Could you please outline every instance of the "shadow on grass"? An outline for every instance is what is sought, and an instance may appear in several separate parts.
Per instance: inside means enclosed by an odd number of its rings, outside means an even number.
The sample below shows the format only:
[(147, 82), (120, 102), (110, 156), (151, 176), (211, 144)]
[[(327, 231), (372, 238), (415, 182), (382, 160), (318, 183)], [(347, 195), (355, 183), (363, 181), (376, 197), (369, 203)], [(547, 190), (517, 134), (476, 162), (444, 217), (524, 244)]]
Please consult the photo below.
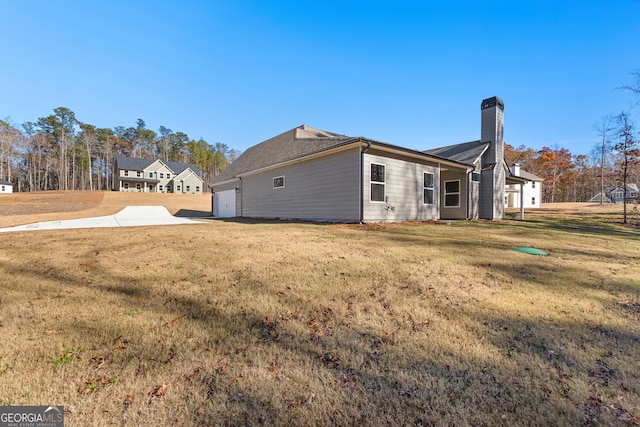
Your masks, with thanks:
[(179, 217), (189, 218), (204, 217), (211, 217), (211, 212), (209, 211), (194, 210), (184, 209), (180, 209), (180, 210), (176, 212), (174, 216)]

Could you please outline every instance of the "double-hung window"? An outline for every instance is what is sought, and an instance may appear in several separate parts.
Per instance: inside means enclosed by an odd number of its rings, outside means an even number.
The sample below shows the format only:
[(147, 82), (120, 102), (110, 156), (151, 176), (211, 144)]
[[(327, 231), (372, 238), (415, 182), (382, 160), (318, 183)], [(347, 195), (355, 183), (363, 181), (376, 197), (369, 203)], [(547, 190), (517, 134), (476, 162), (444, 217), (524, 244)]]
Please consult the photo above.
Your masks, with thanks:
[(460, 207), (460, 180), (454, 180), (452, 181), (444, 181), (445, 193), (445, 207)]
[(386, 181), (385, 170), (385, 166), (381, 164), (376, 164), (372, 163), (370, 167), (370, 202), (385, 202)]
[(432, 205), (434, 202), (434, 174), (425, 172), (423, 174), (423, 203), (425, 204)]

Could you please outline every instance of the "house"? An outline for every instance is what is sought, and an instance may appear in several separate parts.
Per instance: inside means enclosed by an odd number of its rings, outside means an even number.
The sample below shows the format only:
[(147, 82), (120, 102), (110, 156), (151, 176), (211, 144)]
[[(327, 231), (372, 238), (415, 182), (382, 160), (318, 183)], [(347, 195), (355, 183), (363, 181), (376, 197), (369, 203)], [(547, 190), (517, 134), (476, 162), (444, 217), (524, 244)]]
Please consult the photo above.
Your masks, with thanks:
[(590, 203), (601, 203), (599, 202), (606, 203), (612, 203), (611, 199), (604, 193), (600, 192), (597, 194), (588, 201)]
[(210, 186), (212, 191), (212, 215), (219, 218), (240, 217), (294, 219), (337, 222), (374, 222), (452, 219), (504, 219), (504, 204), (505, 182), (524, 183), (526, 179), (512, 176), (504, 161), (503, 122), (504, 103), (499, 97), (483, 100), (481, 107), (481, 140), (423, 152), (362, 137), (351, 137), (302, 125), (249, 148), (214, 179)]
[[(529, 181), (523, 184), (522, 195), (519, 188), (513, 184), (507, 184), (505, 191), (505, 208), (519, 208), (522, 204), (524, 208), (541, 208), (542, 192), (542, 185), (543, 179), (520, 168), (520, 164), (516, 163), (512, 167), (511, 171), (512, 175), (524, 178)], [(523, 200), (523, 205), (521, 202)]]
[(203, 181), (196, 166), (191, 164), (165, 161), (157, 159), (142, 159), (123, 156), (117, 156), (115, 160), (115, 191), (134, 192), (171, 193), (190, 194), (203, 194)]
[(0, 194), (7, 193), (13, 193), (13, 184), (9, 181), (2, 179), (0, 179)]
[[(625, 197), (624, 192), (624, 186), (619, 186), (609, 191), (609, 196), (610, 200), (614, 203), (623, 203)], [(639, 193), (638, 184), (632, 183), (626, 185), (626, 201), (633, 201), (637, 199)]]

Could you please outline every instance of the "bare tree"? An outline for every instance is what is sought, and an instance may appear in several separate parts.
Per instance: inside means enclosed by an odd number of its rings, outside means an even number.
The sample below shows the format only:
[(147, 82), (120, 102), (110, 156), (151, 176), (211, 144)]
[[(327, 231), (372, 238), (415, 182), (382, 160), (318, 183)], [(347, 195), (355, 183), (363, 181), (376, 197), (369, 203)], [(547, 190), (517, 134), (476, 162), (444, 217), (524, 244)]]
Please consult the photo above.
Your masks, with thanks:
[(623, 191), (623, 223), (627, 225), (627, 200), (628, 198), (627, 183), (629, 175), (630, 167), (637, 159), (640, 154), (640, 149), (638, 146), (638, 142), (634, 134), (635, 130), (634, 125), (630, 120), (627, 112), (623, 112), (617, 116), (619, 141), (612, 148), (622, 156), (622, 169)]
[(601, 140), (598, 145), (598, 149), (600, 156), (600, 204), (603, 204), (604, 194), (604, 181), (605, 155), (611, 147), (611, 143), (609, 140), (609, 136), (615, 127), (611, 116), (603, 116), (598, 123), (594, 124), (594, 128)]

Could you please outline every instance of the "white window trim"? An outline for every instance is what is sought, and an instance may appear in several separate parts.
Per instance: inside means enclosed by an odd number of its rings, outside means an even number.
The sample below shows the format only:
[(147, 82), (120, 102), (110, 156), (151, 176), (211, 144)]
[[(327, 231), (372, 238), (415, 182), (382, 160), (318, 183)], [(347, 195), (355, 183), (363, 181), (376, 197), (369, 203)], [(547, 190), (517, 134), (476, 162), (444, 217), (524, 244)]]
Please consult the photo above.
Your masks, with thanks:
[[(423, 205), (429, 206), (433, 206), (435, 203), (435, 174), (431, 172), (423, 171)], [(424, 190), (426, 190), (429, 189), (432, 191), (432, 203), (426, 203), (424, 199)], [(429, 187), (424, 186), (424, 176), (428, 174), (432, 176), (432, 185), (433, 186)]]
[[(386, 164), (372, 162), (370, 163), (369, 174), (369, 202), (372, 203), (382, 203), (380, 204), (386, 203)], [(381, 181), (375, 181), (371, 180), (371, 169), (373, 165), (383, 166), (384, 170), (384, 181), (380, 182)], [(383, 193), (383, 200), (381, 201), (376, 200), (376, 201), (372, 200), (372, 193), (371, 189), (373, 184), (382, 185), (384, 190)]]
[[(444, 181), (444, 186), (443, 184), (444, 192), (444, 207), (447, 208), (459, 208), (460, 206), (460, 188), (461, 188), (460, 184), (460, 180), (456, 180), (450, 180)], [(447, 182), (458, 182), (458, 192), (454, 192), (448, 193), (446, 191), (446, 186)], [(458, 195), (458, 204), (454, 206), (455, 205), (447, 205), (446, 202), (446, 196), (448, 195)]]
[[(277, 176), (273, 177), (272, 183), (273, 187), (271, 188), (276, 189), (280, 189), (285, 188), (286, 181), (285, 179), (285, 175), (279, 175), (281, 176)], [(276, 180), (280, 179), (281, 177), (282, 181), (282, 185), (280, 186), (276, 186)]]

